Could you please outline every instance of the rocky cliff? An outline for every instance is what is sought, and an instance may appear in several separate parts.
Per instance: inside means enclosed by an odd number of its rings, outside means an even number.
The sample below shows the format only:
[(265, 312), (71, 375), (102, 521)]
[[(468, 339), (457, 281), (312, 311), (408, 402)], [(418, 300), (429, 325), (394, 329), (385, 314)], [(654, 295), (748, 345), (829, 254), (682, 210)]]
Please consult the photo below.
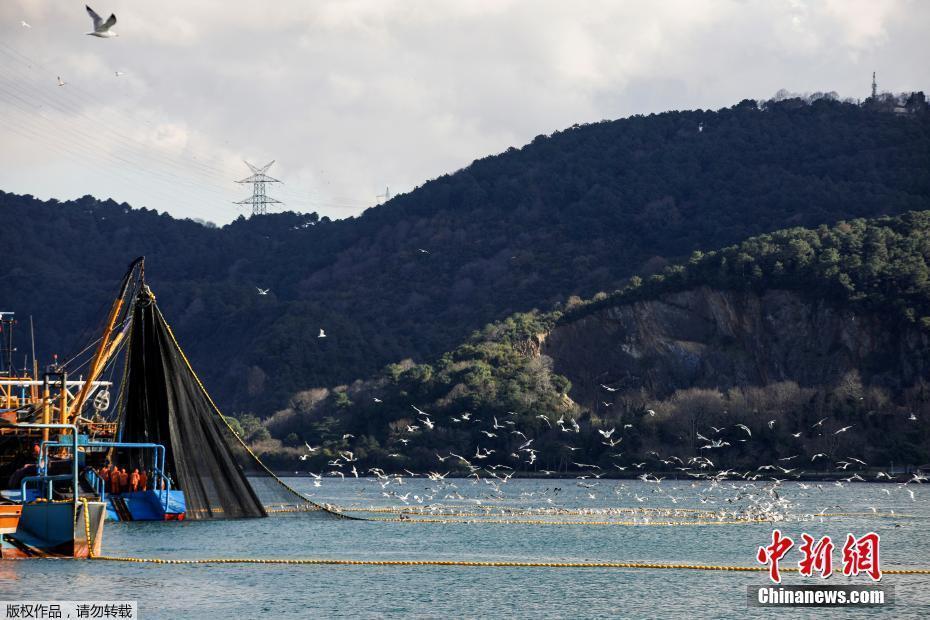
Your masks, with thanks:
[[(725, 390), (735, 386), (764, 386), (789, 380), (803, 387), (830, 388), (857, 372), (863, 386), (878, 386), (894, 397), (930, 376), (930, 339), (926, 333), (880, 316), (871, 316), (836, 307), (824, 301), (813, 301), (790, 291), (770, 290), (760, 294), (698, 287), (648, 300), (606, 308), (567, 324), (558, 325), (540, 341), (540, 352), (554, 359), (554, 371), (572, 380), (572, 399), (595, 410), (600, 402), (630, 391), (662, 399), (677, 390), (697, 387)], [(607, 392), (600, 384), (619, 389), (616, 393)]]

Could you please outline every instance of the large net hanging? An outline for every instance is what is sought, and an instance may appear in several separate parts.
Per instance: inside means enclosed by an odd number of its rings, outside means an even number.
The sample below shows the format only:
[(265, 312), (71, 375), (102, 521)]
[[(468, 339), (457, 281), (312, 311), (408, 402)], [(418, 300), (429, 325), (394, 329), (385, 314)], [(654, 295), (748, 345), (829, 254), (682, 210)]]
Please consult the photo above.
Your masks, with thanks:
[[(224, 518), (263, 517), (270, 511), (329, 510), (312, 502), (279, 479), (261, 462), (232, 430), (198, 379), (155, 302), (154, 294), (144, 284), (133, 306), (122, 391), (119, 405), (120, 441), (154, 443), (165, 445), (165, 471), (170, 476), (173, 488), (180, 488), (185, 494), (186, 518), (198, 520)], [(118, 453), (134, 467), (146, 467), (143, 450), (123, 450)]]

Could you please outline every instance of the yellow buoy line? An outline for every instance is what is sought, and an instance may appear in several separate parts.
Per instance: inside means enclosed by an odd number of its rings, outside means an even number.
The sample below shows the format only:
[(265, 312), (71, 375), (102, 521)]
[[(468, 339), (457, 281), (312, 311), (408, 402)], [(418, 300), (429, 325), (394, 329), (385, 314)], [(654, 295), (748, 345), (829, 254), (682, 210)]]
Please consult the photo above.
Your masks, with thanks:
[[(535, 562), (501, 561), (425, 560), (354, 560), (348, 559), (244, 558), (180, 559), (148, 558), (109, 556), (96, 556), (93, 551), (94, 542), (91, 538), (89, 512), (86, 498), (82, 498), (86, 541), (88, 546), (88, 559), (97, 561), (181, 565), (232, 564), (297, 565), (368, 566), (427, 566), (509, 568), (613, 568), (687, 570), (740, 572), (761, 572), (769, 570), (764, 566), (698, 565), (690, 564), (629, 562)], [(930, 575), (930, 568), (913, 568), (911, 569), (882, 569), (884, 575)], [(798, 567), (782, 567), (781, 572), (798, 572)]]
[(486, 524), (563, 526), (568, 525), (621, 526), (693, 526), (716, 525), (730, 525), (760, 523), (773, 523), (771, 519), (712, 520), (678, 521), (660, 521), (642, 520), (638, 521), (620, 520), (599, 521), (587, 520), (580, 521), (576, 520), (505, 519), (490, 518), (482, 519), (428, 518), (372, 518), (368, 521), (381, 522), (451, 524)]
[[(704, 565), (669, 563), (624, 562), (582, 562), (496, 561), (434, 560), (382, 560), (275, 558), (224, 558), (202, 559), (176, 559), (100, 556), (91, 559), (101, 561), (180, 565), (231, 564), (354, 566), (426, 566), (508, 568), (602, 568), (654, 569), (744, 572), (767, 572), (769, 567), (761, 566)], [(882, 569), (884, 575), (930, 575), (930, 568), (914, 568), (912, 569)], [(798, 567), (782, 567), (781, 572), (798, 572)]]

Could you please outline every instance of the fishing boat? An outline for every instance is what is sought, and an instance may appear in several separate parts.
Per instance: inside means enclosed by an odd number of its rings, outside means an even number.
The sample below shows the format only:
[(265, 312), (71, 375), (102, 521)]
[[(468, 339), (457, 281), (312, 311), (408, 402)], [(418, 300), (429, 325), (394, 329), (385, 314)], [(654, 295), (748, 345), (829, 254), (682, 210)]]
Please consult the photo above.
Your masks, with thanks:
[[(275, 511), (333, 513), (297, 492), (270, 471), (234, 432), (198, 378), (156, 303), (155, 295), (145, 281), (143, 257), (131, 262), (97, 338), (66, 363), (52, 363), (40, 373), (33, 346), (32, 368), (13, 368), (13, 313), (0, 313), (4, 335), (0, 392), (0, 558), (48, 556), (89, 557), (99, 552), (105, 520), (175, 522), (185, 520), (264, 517)], [(102, 378), (112, 376), (121, 361), (122, 371), (118, 382)]]

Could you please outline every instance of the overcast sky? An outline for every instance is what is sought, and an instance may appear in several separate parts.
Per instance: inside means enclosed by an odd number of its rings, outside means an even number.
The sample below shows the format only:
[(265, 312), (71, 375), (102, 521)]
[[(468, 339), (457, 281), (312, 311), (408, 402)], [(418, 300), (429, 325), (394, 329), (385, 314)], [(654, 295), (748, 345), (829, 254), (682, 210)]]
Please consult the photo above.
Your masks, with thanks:
[(427, 180), (571, 124), (667, 110), (726, 107), (744, 98), (767, 98), (783, 87), (794, 92), (836, 91), (843, 97), (867, 97), (873, 69), (882, 91), (926, 90), (930, 84), (927, 38), (930, 2), (915, 0), (584, 2), (481, 0), (365, 0), (183, 1), (93, 0), (90, 4), (103, 16), (116, 12), (118, 39), (83, 36), (92, 27), (81, 0), (1, 0), (0, 11), (0, 189), (64, 199), (90, 194), (224, 224), (244, 211), (230, 202), (248, 196), (251, 188), (233, 183), (249, 174), (241, 159), (260, 164), (276, 159), (269, 173), (285, 182), (268, 188), (287, 208), (340, 218), (358, 214), (389, 186), (392, 193), (408, 191)]

